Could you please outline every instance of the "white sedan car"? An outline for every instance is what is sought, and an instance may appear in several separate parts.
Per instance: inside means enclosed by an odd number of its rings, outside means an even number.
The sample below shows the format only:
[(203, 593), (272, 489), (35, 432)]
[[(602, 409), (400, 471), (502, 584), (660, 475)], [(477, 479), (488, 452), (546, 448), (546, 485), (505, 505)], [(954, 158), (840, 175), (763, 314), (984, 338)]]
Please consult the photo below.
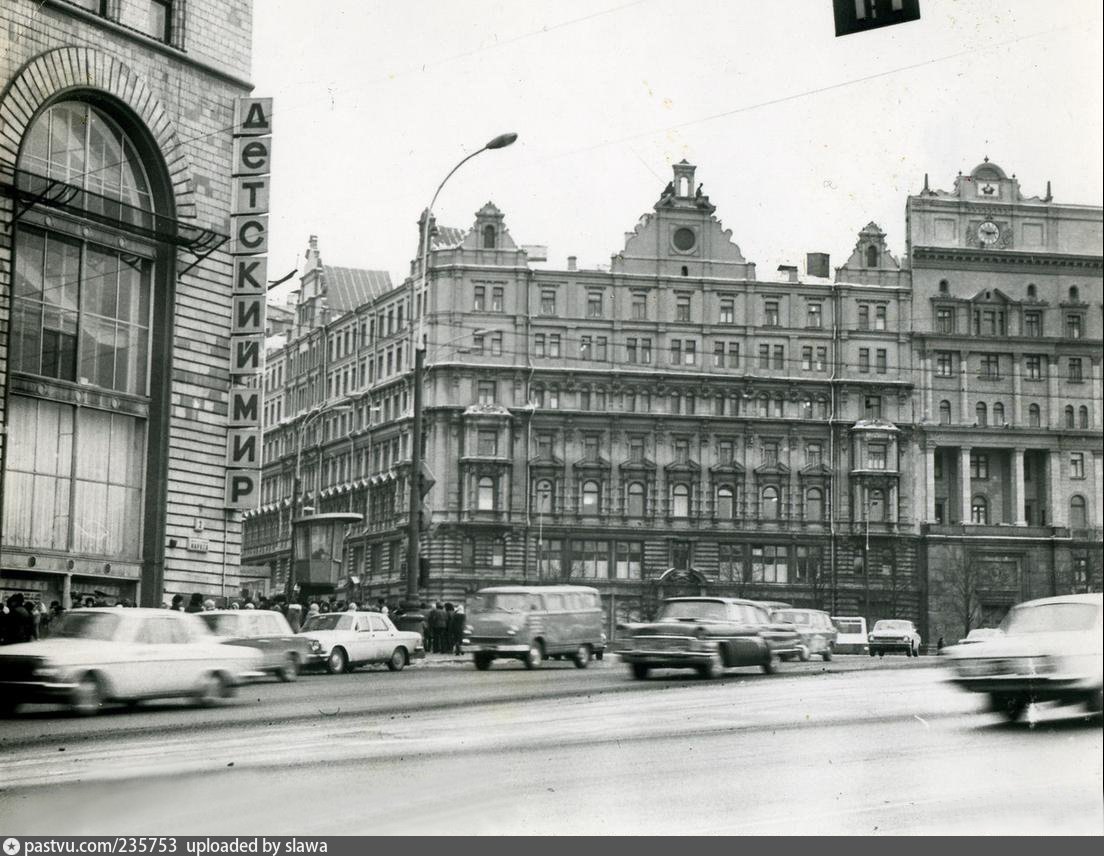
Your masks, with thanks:
[(357, 666), (370, 663), (385, 663), (391, 671), (401, 671), (410, 661), (426, 657), (421, 633), (398, 630), (386, 615), (374, 612), (342, 612), (311, 615), (305, 623), (300, 635), (310, 640), (314, 663), (324, 663), (329, 672), (339, 674)]
[(22, 703), (63, 703), (79, 714), (94, 714), (109, 701), (135, 702), (144, 699), (188, 697), (208, 706), (233, 695), (237, 686), (260, 675), (261, 654), (253, 649), (220, 644), (195, 615), (161, 609), (115, 608), (92, 608), (68, 611), (51, 625), (48, 639), (0, 648), (0, 712), (11, 714)]
[(1102, 621), (1104, 602), (1100, 593), (1054, 597), (1026, 602), (1013, 608), (1006, 617), (997, 636), (974, 644), (960, 645), (947, 649), (948, 664), (954, 671), (951, 681), (965, 690), (988, 694), (991, 709), (1014, 721), (1020, 718), (1029, 705), (1036, 702), (1086, 703), (1090, 710), (1099, 712), (1104, 706), (1102, 691), (1104, 684), (1104, 628)]

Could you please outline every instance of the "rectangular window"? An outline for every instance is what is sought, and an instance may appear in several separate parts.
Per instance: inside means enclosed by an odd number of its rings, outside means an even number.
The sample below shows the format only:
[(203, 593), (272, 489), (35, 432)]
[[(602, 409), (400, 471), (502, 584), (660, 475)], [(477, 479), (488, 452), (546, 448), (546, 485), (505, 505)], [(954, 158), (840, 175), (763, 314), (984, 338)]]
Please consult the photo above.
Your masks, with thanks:
[(500, 356), (503, 351), (503, 333), (493, 333), (491, 337), (491, 354), (494, 356)]
[(806, 447), (806, 467), (818, 467), (822, 465), (822, 445), (818, 443), (809, 443)]
[(481, 456), (496, 456), (498, 451), (498, 436), (496, 431), (488, 430), (480, 430), (477, 434), (477, 454)]
[(970, 476), (972, 480), (988, 480), (989, 476), (988, 458), (986, 454), (972, 453), (970, 459)]
[(751, 578), (752, 582), (777, 583), (788, 583), (788, 545), (778, 545), (766, 544), (764, 545), (752, 545), (751, 552)]
[(764, 304), (764, 326), (771, 327), (776, 327), (780, 326), (780, 317), (779, 302), (776, 300), (767, 300)]
[(593, 347), (592, 337), (588, 335), (580, 337), (580, 359), (588, 361), (592, 359)]
[(491, 311), (500, 313), (504, 312), (504, 287), (494, 287), (492, 291), (492, 296)]
[(876, 357), (875, 368), (877, 373), (883, 374), (887, 373), (887, 349), (876, 349)]
[(720, 309), (719, 322), (725, 324), (731, 324), (735, 323), (734, 300), (730, 298), (724, 298), (720, 300)]
[(714, 342), (713, 361), (713, 367), (723, 367), (725, 360), (725, 342)]
[(571, 540), (571, 551), (572, 549), (570, 576), (576, 579), (609, 579), (609, 542), (598, 540)]
[(867, 469), (876, 470), (885, 470), (887, 465), (887, 447), (883, 444), (869, 444), (867, 448)]
[(147, 14), (142, 31), (153, 38), (166, 43), (171, 43), (172, 5), (171, 0), (146, 0), (147, 8)]
[(876, 305), (875, 309), (874, 326), (875, 330), (885, 331), (887, 322), (887, 307), (884, 305)]
[(556, 291), (553, 289), (544, 289), (541, 291), (540, 310), (540, 314), (546, 316), (553, 316), (557, 314), (556, 305)]
[(1070, 478), (1075, 479), (1084, 479), (1085, 475), (1084, 454), (1080, 452), (1070, 453)]
[(859, 304), (858, 309), (858, 328), (861, 330), (868, 330), (870, 327), (870, 306), (867, 304)]
[(561, 334), (549, 334), (548, 341), (548, 356), (551, 358), (559, 358), (561, 354)]
[(1000, 378), (999, 365), (1000, 364), (999, 355), (993, 354), (985, 354), (981, 356), (981, 366), (980, 377), (985, 379), (996, 380)]
[(1069, 358), (1069, 381), (1077, 383), (1083, 382), (1082, 358)]
[(537, 446), (538, 458), (545, 461), (552, 460), (555, 458), (553, 450), (554, 448), (554, 437), (550, 434), (539, 434), (537, 438)]
[(594, 358), (599, 361), (606, 361), (608, 358), (608, 337), (600, 336), (595, 339), (595, 351)]
[(676, 312), (675, 321), (690, 321), (691, 311), (691, 300), (690, 296), (684, 295), (678, 295), (676, 298)]
[(820, 329), (823, 325), (822, 305), (819, 303), (809, 303), (807, 306), (807, 313), (806, 326), (809, 328)]
[(821, 372), (826, 371), (827, 361), (827, 347), (818, 347), (816, 350), (816, 358), (814, 366), (816, 371)]
[(537, 358), (544, 358), (546, 355), (546, 339), (545, 334), (535, 334), (534, 339), (534, 356)]
[(936, 332), (943, 334), (953, 334), (955, 323), (955, 313), (953, 308), (939, 307), (936, 311)]
[(779, 445), (777, 441), (762, 441), (762, 462), (764, 466), (773, 466), (779, 464)]
[(760, 369), (769, 370), (770, 366), (770, 346), (762, 343), (759, 347), (759, 355), (758, 366)]
[(940, 351), (936, 353), (935, 374), (940, 377), (951, 377), (953, 374), (953, 353), (949, 351)]
[(496, 404), (496, 381), (490, 381), (482, 380), (477, 382), (477, 400), (479, 404)]
[(641, 579), (643, 563), (643, 543), (635, 541), (624, 542), (618, 541), (616, 545), (615, 572), (617, 579)]
[(682, 344), (680, 339), (672, 339), (670, 343), (670, 363), (673, 365), (677, 365), (681, 364), (682, 358)]
[(647, 320), (647, 297), (646, 293), (633, 293), (631, 307), (631, 316), (633, 320)]
[(589, 434), (584, 436), (584, 460), (588, 462), (595, 462), (599, 461), (600, 453), (600, 435), (594, 434)]
[(599, 318), (603, 317), (603, 296), (602, 292), (593, 291), (588, 293), (587, 304), (587, 317), (592, 318)]
[(689, 463), (690, 459), (690, 445), (689, 440), (682, 438), (677, 438), (674, 442), (674, 463), (683, 464)]
[(773, 348), (773, 366), (775, 370), (783, 370), (785, 367), (785, 350), (783, 345), (775, 345)]
[(813, 364), (813, 350), (812, 346), (803, 346), (801, 351), (802, 355), (801, 360), (802, 360), (801, 367), (803, 371), (811, 371)]
[(1043, 378), (1043, 361), (1041, 355), (1025, 355), (1024, 361), (1025, 375), (1026, 379), (1033, 380), (1039, 380)]
[(1066, 316), (1066, 337), (1072, 339), (1078, 339), (1082, 338), (1083, 330), (1083, 322), (1081, 314), (1070, 314)]
[(743, 580), (743, 545), (738, 543), (719, 543), (718, 548), (718, 576), (721, 581), (730, 582), (739, 582)]
[(1024, 335), (1030, 337), (1040, 337), (1042, 333), (1041, 315), (1041, 311), (1024, 311)]
[(687, 365), (692, 365), (696, 364), (696, 341), (692, 340), (686, 340), (684, 344), (684, 363)]
[(636, 464), (643, 463), (645, 459), (645, 438), (638, 436), (629, 437), (629, 461)]
[(860, 348), (858, 352), (858, 371), (861, 373), (870, 373), (870, 348)]
[(795, 581), (805, 583), (814, 581), (821, 575), (821, 553), (819, 548), (802, 545), (796, 545), (795, 550)]
[(485, 311), (486, 307), (486, 286), (479, 285), (474, 287), (473, 304), (473, 311)]
[(739, 368), (740, 362), (740, 346), (738, 342), (730, 342), (728, 345), (728, 368)]
[(717, 456), (719, 465), (731, 465), (734, 461), (734, 443), (730, 440), (722, 440), (718, 442), (718, 451)]
[(881, 396), (866, 396), (864, 399), (864, 415), (866, 419), (881, 419), (882, 415), (882, 400)]
[(638, 357), (637, 340), (634, 338), (628, 338), (626, 341), (626, 362), (631, 363), (638, 363)]
[(650, 364), (652, 361), (652, 347), (650, 338), (644, 338), (640, 340), (640, 363), (645, 364)]
[(542, 579), (551, 580), (560, 578), (562, 571), (563, 542), (558, 539), (539, 541), (537, 547), (539, 572)]

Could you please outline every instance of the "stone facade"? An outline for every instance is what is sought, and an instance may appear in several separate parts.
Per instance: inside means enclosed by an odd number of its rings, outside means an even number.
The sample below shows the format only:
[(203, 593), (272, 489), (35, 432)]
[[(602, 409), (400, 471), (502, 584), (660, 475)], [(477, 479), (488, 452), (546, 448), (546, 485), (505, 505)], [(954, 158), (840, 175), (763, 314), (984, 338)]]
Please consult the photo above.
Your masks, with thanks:
[[(176, 0), (168, 20), (151, 25), (150, 3), (122, 0), (99, 3), (11, 0), (0, 11), (4, 48), (0, 53), (0, 327), (0, 400), (6, 405), (117, 409), (133, 413), (146, 450), (133, 486), (141, 492), (142, 514), (136, 555), (114, 555), (110, 548), (75, 548), (63, 538), (46, 545), (38, 536), (15, 536), (10, 526), (0, 547), (4, 591), (23, 591), (49, 602), (93, 593), (158, 605), (168, 593), (197, 591), (216, 596), (237, 588), (241, 532), (240, 514), (223, 510), (226, 434), (231, 270), (226, 245), (205, 258), (204, 251), (229, 233), (231, 140), (235, 100), (249, 93), (252, 12), (250, 0)], [(126, 249), (148, 247), (154, 285), (148, 387), (135, 396), (101, 394), (78, 372), (71, 381), (60, 375), (47, 380), (17, 369), (9, 350), (19, 329), (13, 320), (13, 246), (20, 229), (64, 229), (69, 224), (92, 245)], [(39, 200), (18, 195), (26, 174), (27, 131), (50, 107), (65, 102), (91, 106), (130, 141), (150, 182), (154, 214), (142, 214), (141, 236), (102, 205), (94, 217), (86, 212), (95, 196), (79, 191), (68, 197), (56, 182)], [(5, 514), (19, 516), (27, 497), (14, 497), (15, 435), (1, 433)], [(79, 528), (88, 510), (75, 500), (67, 513)], [(112, 507), (105, 518), (105, 528), (122, 527)], [(70, 180), (82, 184), (86, 174), (78, 173)]]

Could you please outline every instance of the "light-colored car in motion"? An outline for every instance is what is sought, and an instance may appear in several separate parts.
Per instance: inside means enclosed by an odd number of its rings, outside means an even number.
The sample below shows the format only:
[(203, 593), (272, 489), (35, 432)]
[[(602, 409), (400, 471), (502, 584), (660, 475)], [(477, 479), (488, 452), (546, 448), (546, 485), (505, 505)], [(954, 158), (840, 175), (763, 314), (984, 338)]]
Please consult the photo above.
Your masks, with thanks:
[(969, 631), (966, 636), (958, 641), (957, 645), (965, 645), (974, 644), (987, 641), (1001, 634), (999, 628), (976, 628)]
[(1104, 596), (1097, 593), (1054, 597), (1025, 602), (1013, 608), (1002, 622), (999, 635), (975, 644), (954, 646), (946, 650), (947, 664), (953, 671), (952, 682), (965, 690), (989, 695), (990, 709), (1013, 721), (1020, 718), (1031, 703), (1052, 701), (1064, 704), (1085, 703), (1093, 712), (1103, 710), (1102, 689), (1104, 681), (1104, 626), (1102, 622)]
[(105, 703), (186, 697), (208, 706), (233, 695), (238, 686), (261, 675), (261, 654), (253, 649), (220, 644), (196, 615), (161, 609), (119, 608), (90, 608), (67, 611), (51, 625), (49, 639), (7, 646), (0, 651), (0, 709), (11, 714), (23, 703), (62, 703), (78, 714), (96, 714)]
[(310, 661), (314, 653), (309, 640), (294, 633), (283, 613), (270, 610), (250, 610), (230, 609), (208, 611), (197, 614), (219, 641), (225, 644), (254, 648), (262, 654), (262, 670), (286, 682), (295, 681), (302, 666)]
[(398, 630), (385, 614), (367, 611), (349, 611), (318, 614), (309, 616), (300, 632), (300, 636), (307, 640), (312, 652), (312, 662), (323, 664), (330, 673), (340, 674), (362, 665), (378, 663), (386, 665), (390, 671), (400, 671), (411, 661), (425, 658), (424, 642), (420, 633)]
[(801, 637), (802, 649), (799, 653), (799, 658), (803, 661), (809, 660), (810, 656), (819, 656), (825, 661), (831, 661), (838, 632), (827, 613), (820, 610), (799, 608), (784, 608), (771, 611), (771, 621), (776, 622), (784, 622), (792, 624)]
[(919, 657), (922, 643), (920, 634), (912, 621), (899, 619), (882, 619), (876, 621), (867, 641), (870, 656), (882, 656), (886, 653), (901, 652), (910, 657)]

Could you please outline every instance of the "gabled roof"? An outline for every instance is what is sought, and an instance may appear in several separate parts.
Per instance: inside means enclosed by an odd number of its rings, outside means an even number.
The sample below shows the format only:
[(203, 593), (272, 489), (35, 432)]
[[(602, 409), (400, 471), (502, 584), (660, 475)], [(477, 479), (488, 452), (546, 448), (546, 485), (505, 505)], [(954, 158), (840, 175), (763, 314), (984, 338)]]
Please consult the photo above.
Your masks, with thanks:
[(352, 310), (391, 290), (392, 286), (390, 275), (387, 271), (370, 270), (323, 265), (323, 277), (325, 282), (327, 303), (330, 309), (343, 312)]
[(467, 233), (465, 229), (456, 227), (442, 226), (436, 226), (431, 238), (431, 242), (434, 249), (454, 247), (462, 243)]

